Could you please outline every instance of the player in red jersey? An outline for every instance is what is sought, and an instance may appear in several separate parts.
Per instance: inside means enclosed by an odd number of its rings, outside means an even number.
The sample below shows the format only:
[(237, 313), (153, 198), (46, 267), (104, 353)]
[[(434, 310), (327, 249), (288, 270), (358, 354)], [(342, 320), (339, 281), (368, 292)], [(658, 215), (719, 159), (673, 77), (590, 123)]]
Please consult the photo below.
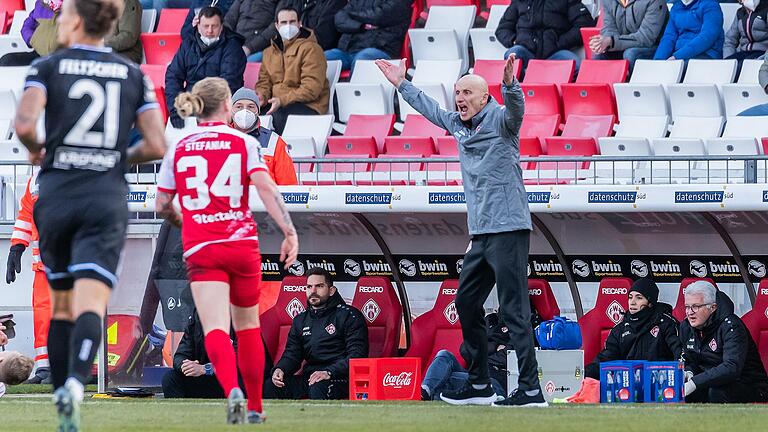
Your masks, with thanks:
[[(175, 101), (176, 110), (182, 117), (197, 116), (199, 124), (194, 132), (169, 149), (161, 167), (158, 181), (157, 210), (161, 216), (182, 227), (182, 242), (192, 292), (205, 335), (205, 346), (219, 382), (228, 398), (227, 423), (261, 423), (265, 420), (261, 400), (265, 359), (260, 330), (258, 305), (261, 276), (261, 257), (258, 250), (257, 225), (249, 208), (249, 183), (254, 185), (268, 212), (283, 231), (285, 238), (281, 246), (280, 258), (288, 269), (298, 255), (298, 238), (282, 198), (260, 155), (260, 146), (256, 139), (227, 126), (231, 120), (231, 94), (226, 81), (220, 78), (207, 78), (194, 85), (192, 92), (180, 94)], [(247, 420), (243, 393), (238, 384), (236, 363), (239, 362), (248, 395)], [(229, 336), (230, 311), (238, 342), (237, 362)], [(179, 195), (181, 214), (172, 206), (175, 193)]]

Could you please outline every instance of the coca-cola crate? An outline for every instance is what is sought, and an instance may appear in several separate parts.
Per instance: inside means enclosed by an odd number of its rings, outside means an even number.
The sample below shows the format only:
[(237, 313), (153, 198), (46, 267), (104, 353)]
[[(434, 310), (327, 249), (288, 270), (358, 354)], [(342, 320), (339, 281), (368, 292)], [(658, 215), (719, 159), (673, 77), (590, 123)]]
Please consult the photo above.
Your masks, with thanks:
[(349, 400), (420, 400), (421, 370), (421, 359), (413, 357), (404, 358), (356, 358), (350, 359), (349, 370)]

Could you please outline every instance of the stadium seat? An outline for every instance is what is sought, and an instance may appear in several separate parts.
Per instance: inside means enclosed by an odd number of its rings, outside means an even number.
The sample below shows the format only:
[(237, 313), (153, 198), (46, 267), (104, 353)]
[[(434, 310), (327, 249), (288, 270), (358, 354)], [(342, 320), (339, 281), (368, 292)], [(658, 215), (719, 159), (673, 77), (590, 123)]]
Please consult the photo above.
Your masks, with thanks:
[(417, 357), (421, 359), (423, 367), (425, 370), (440, 350), (447, 350), (454, 354), (461, 364), (465, 365), (464, 359), (460, 354), (459, 349), (463, 339), (461, 328), (455, 304), (455, 300), (458, 287), (458, 280), (450, 279), (442, 282), (432, 308), (414, 319), (411, 325), (411, 344), (405, 355), (407, 357)]
[(549, 283), (543, 279), (529, 279), (528, 282), (529, 297), (534, 308), (542, 321), (550, 320), (560, 315), (560, 310), (556, 299)]
[(339, 155), (345, 155), (352, 154), (356, 155), (367, 154), (372, 155), (369, 157), (374, 157), (378, 156), (379, 152), (375, 139), (370, 136), (332, 136), (328, 138), (328, 157), (339, 157)]
[(0, 22), (0, 27), (2, 27), (2, 33), (5, 33), (8, 27), (13, 19), (15, 11), (22, 10), (22, 11), (26, 9), (26, 6), (24, 0), (2, 0), (0, 3), (0, 13), (5, 13), (5, 20), (2, 22)]
[[(656, 156), (663, 156), (706, 155), (703, 139), (720, 137), (725, 120), (721, 117), (678, 117), (673, 119), (673, 124), (669, 126), (670, 130), (669, 137), (652, 139), (652, 148)], [(694, 162), (690, 164), (686, 161), (678, 161), (666, 162), (653, 162), (654, 177), (663, 176), (669, 177), (671, 169), (673, 177), (687, 176), (689, 169), (697, 167)]]
[(469, 37), (469, 31), (473, 24), (477, 8), (473, 6), (434, 6), (430, 8), (430, 13), (424, 28), (408, 30), (413, 56), (414, 64), (418, 67), (421, 60), (446, 60), (461, 59), (461, 72), (465, 72), (469, 67), (469, 55), (468, 51)]
[[(756, 117), (750, 116), (740, 117), (728, 117), (721, 138), (706, 138), (706, 144), (707, 154), (714, 156), (733, 156), (760, 155), (760, 140), (764, 137), (768, 137), (768, 117)], [(712, 161), (707, 163), (706, 167), (710, 169), (729, 170), (731, 176), (736, 173), (732, 170), (744, 170), (744, 161)]]
[[(420, 153), (404, 154), (396, 154), (398, 153), (389, 154), (385, 153), (378, 156), (378, 158), (381, 162), (374, 163), (374, 171), (388, 173), (399, 173), (401, 174), (390, 177), (385, 177), (384, 180), (388, 181), (393, 179), (400, 180), (407, 179), (408, 181), (412, 180), (416, 177), (415, 174), (424, 170), (425, 164), (424, 162), (414, 162), (410, 163), (400, 162), (388, 162), (387, 159), (415, 158), (417, 159), (426, 157), (425, 155)], [(431, 138), (423, 138), (423, 139), (431, 141)]]
[[(334, 151), (330, 149), (332, 142), (338, 141), (341, 142), (346, 138), (356, 137), (359, 138), (371, 138), (374, 145), (374, 154), (382, 153), (384, 150), (384, 138), (392, 133), (395, 117), (393, 114), (378, 115), (366, 115), (354, 114), (349, 116), (347, 124), (345, 128), (343, 137), (335, 136), (328, 137), (329, 149), (332, 153)], [(364, 153), (370, 152), (367, 148)]]
[[(490, 95), (500, 104), (504, 104), (501, 91), (504, 71), (506, 60), (476, 60), (474, 66), (473, 73), (484, 78), (488, 84)], [(516, 60), (514, 65), (515, 71), (515, 76), (519, 79), (522, 69), (522, 60)]]
[(666, 86), (680, 82), (683, 72), (684, 64), (682, 60), (669, 61), (665, 60), (658, 61), (650, 60), (636, 60), (629, 83), (617, 83), (613, 84), (616, 99), (619, 121), (626, 116), (650, 116), (669, 115), (669, 105)]
[(36, 3), (36, 0), (24, 0), (25, 8), (25, 10), (30, 12), (33, 10)]
[(615, 99), (612, 84), (626, 81), (628, 70), (628, 60), (583, 60), (575, 83), (566, 83), (561, 85), (564, 115), (566, 122), (571, 114), (590, 115), (616, 115)]
[(628, 307), (628, 293), (633, 281), (628, 278), (603, 278), (599, 284), (595, 307), (582, 316), (578, 321), (582, 333), (584, 356), (584, 364), (591, 363), (597, 354), (603, 347), (611, 329), (623, 319), (623, 315)]
[(143, 33), (151, 33), (155, 31), (155, 29), (157, 18), (157, 10), (155, 9), (142, 10), (141, 31)]
[(680, 321), (685, 320), (685, 302), (684, 297), (685, 289), (691, 284), (697, 281), (703, 280), (711, 283), (717, 287), (716, 283), (710, 278), (684, 278), (681, 282), (679, 286), (678, 294), (672, 314), (674, 318)]
[(764, 64), (764, 60), (760, 59), (743, 59), (741, 70), (737, 82), (739, 84), (759, 84), (759, 79), (758, 79), (760, 67)]
[[(430, 162), (426, 164), (426, 168), (428, 179), (428, 183), (433, 180), (436, 181), (443, 181), (444, 186), (446, 181), (451, 181), (453, 177), (460, 178), (460, 164), (457, 162)], [(454, 136), (441, 136), (433, 139), (438, 153), (428, 156), (434, 158), (458, 157), (458, 145)]]
[(32, 48), (28, 47), (24, 40), (20, 35), (0, 35), (0, 57), (10, 53), (27, 52), (31, 52)]
[[(453, 109), (454, 105), (454, 95), (453, 91), (454, 85), (461, 73), (461, 60), (421, 60), (416, 66), (413, 79), (413, 83), (418, 87), (427, 95), (436, 100), (441, 107), (448, 109)], [(398, 91), (400, 115), (399, 117), (402, 122), (408, 114), (415, 114), (416, 112), (403, 98)]]
[(401, 136), (424, 136), (435, 137), (435, 138), (447, 135), (447, 131), (434, 124), (421, 115), (419, 114), (409, 114), (405, 119), (405, 120)]
[[(331, 173), (342, 174), (357, 173), (370, 172), (373, 164), (372, 162), (362, 163), (348, 163), (337, 162), (333, 163), (318, 163), (314, 165), (321, 173)], [(374, 153), (367, 152), (369, 153), (348, 153), (328, 154), (326, 158), (347, 159), (369, 159), (377, 157)]]
[[(395, 88), (386, 79), (373, 61), (361, 60), (355, 63), (354, 73), (352, 73), (350, 82), (338, 82), (335, 87), (339, 110), (339, 120), (344, 123), (348, 121), (350, 114), (369, 114), (373, 115), (384, 114), (394, 114), (394, 98)], [(392, 60), (391, 63), (398, 64), (400, 60)]]
[(525, 96), (526, 108), (526, 114), (555, 114), (562, 115), (562, 108), (559, 85), (570, 82), (575, 68), (575, 60), (534, 60), (529, 61), (523, 81), (522, 88)]
[(768, 369), (768, 279), (762, 279), (758, 285), (756, 299), (753, 308), (742, 317), (742, 320), (749, 331), (752, 338), (756, 343), (759, 355), (766, 369)]
[(402, 327), (402, 307), (395, 290), (390, 280), (384, 277), (361, 277), (358, 281), (351, 305), (361, 311), (366, 320), (370, 348), (369, 353), (369, 358), (396, 356)]
[(386, 155), (399, 155), (403, 157), (413, 157), (413, 155), (419, 154), (423, 157), (428, 157), (436, 153), (434, 141), (433, 137), (394, 136), (386, 137), (384, 149)]
[(165, 89), (165, 78), (167, 67), (167, 65), (141, 64), (140, 68), (145, 75), (151, 80), (155, 88), (155, 93), (164, 115), (164, 121), (166, 121), (168, 116), (167, 105), (164, 91)]
[(341, 60), (328, 60), (327, 63), (326, 75), (329, 86), (330, 92), (328, 113), (334, 115), (334, 108), (333, 103), (335, 92), (336, 85), (339, 81), (342, 68), (342, 64)]
[(12, 16), (12, 21), (10, 25), (10, 29), (8, 31), (8, 35), (13, 36), (21, 36), (21, 30), (23, 26), (24, 22), (28, 17), (31, 11), (21, 10), (16, 10)]
[(306, 310), (307, 299), (306, 295), (307, 277), (288, 276), (283, 279), (275, 305), (260, 315), (262, 334), (267, 350), (276, 364), (285, 349), (288, 334), (295, 316)]
[(490, 13), (481, 12), (481, 16), (486, 15), (487, 22), (485, 28), (476, 28), (470, 29), (470, 35), (475, 61), (480, 60), (502, 60), (507, 49), (496, 38), (495, 31), (509, 3), (502, 5), (498, 4), (490, 5)]
[[(599, 137), (609, 136), (613, 130), (614, 117), (610, 115), (598, 116), (571, 115), (566, 122), (561, 136), (543, 138), (546, 145), (547, 156), (592, 156), (598, 154), (597, 141)], [(542, 170), (569, 171), (571, 175), (575, 169), (586, 169), (590, 167), (590, 162), (542, 162), (537, 165)]]
[(332, 130), (333, 116), (329, 115), (289, 115), (283, 133), (283, 137), (290, 148), (290, 152), (293, 157), (323, 157), (326, 151), (327, 139)]
[[(600, 154), (606, 156), (648, 156), (653, 155), (650, 144), (650, 139), (665, 137), (667, 133), (669, 120), (667, 116), (646, 117), (642, 116), (625, 116), (616, 127), (616, 134), (612, 137), (602, 137), (598, 138)], [(629, 161), (623, 162), (619, 161), (611, 162), (596, 162), (596, 168), (598, 176), (613, 177), (621, 177), (635, 179), (639, 178), (643, 173), (637, 171), (647, 169), (647, 162), (640, 161), (634, 162)]]
[(144, 49), (145, 59), (145, 63), (150, 64), (168, 65), (172, 61), (180, 46), (182, 37), (178, 34), (166, 33), (142, 33), (140, 37)]
[(29, 67), (25, 66), (19, 66), (17, 67), (2, 67), (2, 80), (0, 80), (0, 90), (9, 90), (13, 91), (17, 101), (20, 101), (24, 85), (28, 73)]
[(692, 116), (711, 117), (722, 116), (724, 111), (720, 88), (724, 84), (730, 83), (734, 81), (737, 65), (736, 60), (703, 60), (691, 59), (688, 64), (682, 84), (672, 84), (668, 87), (670, 99), (671, 112), (673, 119), (678, 116)]
[(258, 80), (261, 66), (261, 63), (257, 62), (247, 62), (246, 65), (243, 77), (244, 81), (244, 87), (251, 89), (255, 89), (255, 85)]
[(600, 27), (581, 27), (580, 32), (584, 51), (585, 59), (590, 60), (594, 58), (594, 54), (590, 47), (590, 42), (591, 38), (600, 34)]
[(723, 31), (727, 33), (736, 16), (737, 11), (742, 7), (739, 3), (719, 3), (723, 14)]
[(180, 34), (184, 23), (189, 12), (189, 10), (185, 8), (180, 8), (176, 9), (172, 8), (164, 8), (160, 11), (156, 31), (158, 33), (169, 33)]
[(745, 110), (757, 105), (768, 103), (768, 96), (763, 88), (758, 84), (737, 84), (724, 84), (722, 87), (725, 114), (729, 117), (738, 115)]
[[(520, 138), (520, 156), (538, 156), (546, 152), (546, 148), (544, 142), (544, 138), (557, 135), (560, 124), (560, 118), (559, 114), (549, 115), (524, 114), (523, 120), (519, 134)], [(537, 163), (533, 162), (522, 163), (522, 169), (535, 169)]]

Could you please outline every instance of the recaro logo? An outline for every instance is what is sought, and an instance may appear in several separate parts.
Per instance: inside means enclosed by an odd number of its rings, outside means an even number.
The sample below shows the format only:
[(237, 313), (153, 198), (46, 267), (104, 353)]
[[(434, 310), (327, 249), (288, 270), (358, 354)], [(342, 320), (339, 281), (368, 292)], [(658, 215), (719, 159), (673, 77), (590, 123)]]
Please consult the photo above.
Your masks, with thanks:
[(385, 288), (381, 287), (374, 287), (362, 286), (359, 288), (359, 292), (366, 293), (383, 293)]
[(450, 295), (455, 296), (457, 293), (457, 289), (449, 289), (447, 288), (442, 290), (442, 294), (445, 295)]
[(303, 292), (307, 291), (305, 286), (291, 286), (287, 285), (283, 287), (283, 291), (286, 292)]
[(605, 287), (607, 288), (602, 288), (601, 292), (605, 295), (615, 295), (622, 294), (620, 295), (625, 295), (629, 294), (627, 288), (615, 288)]
[(532, 296), (541, 296), (542, 294), (542, 290), (540, 289), (529, 289), (529, 295)]

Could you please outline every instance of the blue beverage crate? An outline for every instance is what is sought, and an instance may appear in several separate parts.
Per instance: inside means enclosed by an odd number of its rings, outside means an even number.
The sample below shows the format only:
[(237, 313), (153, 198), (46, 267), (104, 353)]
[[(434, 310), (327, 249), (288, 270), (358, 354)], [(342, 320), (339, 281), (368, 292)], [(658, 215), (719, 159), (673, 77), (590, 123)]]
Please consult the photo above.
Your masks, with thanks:
[(683, 390), (684, 382), (684, 373), (683, 364), (679, 362), (668, 361), (666, 362), (646, 362), (644, 369), (644, 394), (643, 401), (649, 403), (675, 403), (684, 402)]
[(600, 363), (600, 403), (625, 403), (642, 402), (644, 394), (643, 390), (644, 376), (644, 361), (613, 361)]

